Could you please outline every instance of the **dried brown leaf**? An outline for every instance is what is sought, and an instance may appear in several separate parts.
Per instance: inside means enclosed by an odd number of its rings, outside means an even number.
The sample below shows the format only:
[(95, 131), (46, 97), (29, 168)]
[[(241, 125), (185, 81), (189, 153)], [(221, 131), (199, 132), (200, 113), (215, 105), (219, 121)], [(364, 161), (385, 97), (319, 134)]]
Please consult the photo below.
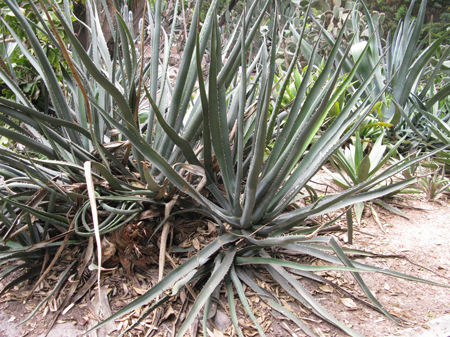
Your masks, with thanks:
[(148, 290), (138, 288), (133, 286), (134, 291), (135, 290), (138, 295), (142, 295), (146, 293), (147, 291)]
[(198, 238), (196, 237), (192, 240), (192, 244), (197, 251), (199, 251), (201, 248), (201, 246)]
[(163, 317), (162, 320), (163, 321), (168, 319), (171, 315), (175, 315), (176, 313), (174, 309), (173, 310), (172, 306), (169, 306), (165, 312)]
[(354, 310), (358, 309), (358, 308), (355, 303), (351, 298), (341, 298), (340, 301), (347, 307), (352, 310)]
[(330, 286), (326, 284), (324, 285), (319, 287), (319, 289), (320, 289), (324, 292), (328, 293), (332, 293), (333, 292), (333, 288)]

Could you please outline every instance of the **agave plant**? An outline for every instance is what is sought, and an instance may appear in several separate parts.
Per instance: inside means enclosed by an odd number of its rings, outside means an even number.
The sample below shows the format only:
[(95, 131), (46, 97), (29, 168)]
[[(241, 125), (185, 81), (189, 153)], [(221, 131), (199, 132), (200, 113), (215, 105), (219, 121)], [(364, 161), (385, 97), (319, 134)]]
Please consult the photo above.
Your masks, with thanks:
[[(421, 177), (418, 179), (417, 188), (424, 192), (429, 200), (433, 200), (440, 194), (448, 190), (450, 184), (450, 180), (444, 176), (445, 172), (445, 166), (437, 170), (432, 174), (427, 175), (423, 173), (422, 167), (419, 167), (419, 170)], [(442, 173), (439, 176), (439, 171)]]
[[(448, 121), (450, 117), (448, 101), (448, 96), (442, 95), (447, 89), (448, 85), (446, 84), (439, 90), (434, 90), (435, 94), (432, 98), (423, 103), (418, 97), (414, 101), (414, 106), (417, 110), (423, 124), (424, 125), (422, 129), (417, 131), (424, 140), (425, 145), (429, 148), (434, 148), (443, 145), (448, 146), (450, 143), (450, 128)], [(444, 150), (437, 155), (434, 159), (436, 162), (444, 165), (444, 167), (450, 163), (450, 154), (448, 150)]]
[[(1, 261), (29, 259), (36, 250), (60, 246), (38, 283), (55, 263), (67, 245), (89, 239), (74, 279), (79, 280), (87, 265), (97, 265), (99, 287), (102, 261), (102, 239), (128, 225), (144, 233), (147, 226), (160, 235), (159, 282), (138, 298), (100, 324), (96, 328), (144, 305), (150, 305), (133, 327), (187, 286), (203, 279), (203, 286), (176, 335), (183, 336), (203, 307), (207, 313), (212, 303), (212, 294), (226, 288), (231, 317), (238, 335), (243, 336), (237, 318), (233, 288), (262, 337), (264, 332), (251, 310), (243, 289), (243, 283), (252, 289), (270, 306), (291, 320), (310, 336), (316, 335), (299, 317), (283, 306), (274, 294), (258, 285), (254, 274), (261, 266), (289, 294), (318, 316), (354, 337), (360, 335), (328, 313), (292, 274), (291, 270), (300, 271), (306, 278), (315, 278), (313, 271), (344, 270), (351, 272), (376, 309), (395, 320), (374, 297), (360, 276), (360, 272), (379, 272), (412, 280), (420, 279), (392, 271), (351, 261), (331, 236), (318, 236), (319, 231), (330, 224), (312, 225), (308, 219), (384, 195), (410, 184), (409, 180), (373, 189), (381, 182), (422, 158), (397, 163), (384, 172), (335, 195), (330, 195), (300, 207), (291, 207), (300, 191), (338, 148), (352, 135), (376, 104), (383, 91), (373, 100), (361, 97), (374, 76), (376, 68), (359, 84), (333, 121), (316, 142), (310, 144), (336, 101), (352, 86), (354, 77), (368, 48), (364, 49), (348, 74), (341, 80), (340, 74), (351, 48), (338, 57), (342, 31), (312, 88), (308, 88), (315, 58), (311, 58), (288, 115), (280, 107), (301, 50), (302, 38), (297, 43), (295, 56), (286, 73), (276, 101), (271, 101), (276, 66), (277, 30), (276, 10), (269, 1), (255, 1), (247, 5), (231, 39), (222, 41), (216, 13), (218, 1), (213, 1), (203, 23), (199, 21), (201, 1), (196, 4), (175, 86), (169, 83), (167, 62), (173, 35), (160, 30), (160, 1), (146, 6), (151, 35), (151, 60), (146, 64), (143, 42), (138, 52), (119, 5), (115, 0), (114, 52), (111, 58), (100, 28), (99, 10), (94, 1), (86, 0), (92, 37), (89, 52), (85, 51), (74, 35), (69, 8), (61, 9), (56, 1), (39, 4), (51, 25), (43, 31), (61, 51), (68, 64), (63, 81), (58, 81), (43, 49), (16, 1), (5, 0), (23, 27), (34, 53), (11, 32), (22, 51), (43, 78), (47, 89), (47, 109), (42, 111), (33, 106), (6, 72), (0, 70), (0, 77), (16, 95), (16, 100), (0, 98), (1, 119), (8, 127), (0, 127), (0, 134), (25, 147), (22, 151), (1, 150), (2, 175), (4, 182), (1, 187), (3, 241), (8, 242), (17, 231), (33, 240), (20, 241), (21, 247), (2, 246)], [(188, 222), (192, 214), (205, 216), (216, 224), (219, 235), (196, 254), (164, 276), (164, 267), (168, 233), (176, 218), (183, 215)], [(309, 255), (327, 262), (326, 266), (312, 266), (268, 255), (274, 247)], [(70, 41), (70, 47), (62, 42), (52, 24), (52, 15), (57, 17)], [(207, 49), (211, 59), (209, 78), (204, 82), (201, 61)], [(139, 221), (150, 207), (161, 213), (151, 221)], [(258, 53), (246, 54), (255, 38), (261, 42)], [(267, 139), (274, 145), (269, 155), (265, 156)], [(97, 247), (97, 259), (92, 257), (93, 237)], [(39, 260), (19, 267), (37, 268)], [(72, 295), (78, 285), (76, 281), (69, 287)], [(205, 336), (208, 315), (203, 320)], [(144, 26), (140, 35), (141, 43), (144, 38)], [(71, 299), (70, 295), (56, 313)], [(38, 18), (41, 11), (33, 7)]]
[[(338, 174), (330, 172), (325, 168), (333, 177), (334, 182), (343, 189), (347, 189), (359, 184), (371, 178), (380, 173), (389, 160), (396, 152), (398, 148), (404, 139), (399, 140), (396, 144), (390, 147), (386, 154), (388, 146), (383, 144), (384, 135), (383, 132), (369, 148), (370, 139), (365, 141), (360, 137), (360, 132), (357, 131), (355, 137), (355, 145), (350, 144), (349, 146), (343, 149), (339, 149), (332, 155), (330, 159)], [(353, 207), (357, 222), (360, 223), (364, 207), (364, 203), (356, 203)]]
[[(359, 80), (364, 79), (376, 67), (373, 84), (368, 87), (366, 94), (375, 97), (382, 91), (385, 83), (391, 80), (391, 84), (386, 91), (386, 97), (382, 97), (388, 104), (382, 107), (381, 121), (388, 122), (396, 125), (396, 132), (402, 136), (406, 134), (404, 129), (408, 130), (413, 111), (409, 100), (412, 94), (420, 95), (423, 100), (438, 75), (441, 69), (445, 70), (444, 62), (447, 60), (448, 54), (442, 57), (438, 61), (432, 57), (439, 53), (441, 44), (449, 33), (448, 31), (440, 38), (426, 46), (424, 41), (419, 40), (424, 21), (427, 1), (423, 0), (421, 4), (417, 17), (413, 19), (412, 12), (416, 1), (412, 1), (406, 14), (404, 21), (399, 23), (395, 32), (389, 32), (385, 42), (383, 38), (383, 33), (381, 28), (382, 18), (378, 13), (372, 14), (363, 1), (359, 2), (361, 11), (357, 10), (359, 5), (355, 3), (351, 12), (346, 14), (351, 22), (347, 27), (347, 35), (353, 37), (352, 53), (353, 57), (346, 60), (343, 70), (347, 72), (353, 68), (354, 60), (358, 58), (362, 50), (368, 45), (370, 52), (366, 53), (362, 63), (355, 76)], [(327, 31), (318, 20), (314, 19), (315, 24), (324, 31), (323, 36), (329, 45), (333, 46), (336, 42), (332, 33)], [(421, 79), (425, 79), (425, 89), (418, 92)], [(339, 55), (343, 54), (344, 50), (342, 46)], [(310, 50), (309, 46), (305, 46), (304, 50)], [(448, 96), (448, 88), (445, 92)]]

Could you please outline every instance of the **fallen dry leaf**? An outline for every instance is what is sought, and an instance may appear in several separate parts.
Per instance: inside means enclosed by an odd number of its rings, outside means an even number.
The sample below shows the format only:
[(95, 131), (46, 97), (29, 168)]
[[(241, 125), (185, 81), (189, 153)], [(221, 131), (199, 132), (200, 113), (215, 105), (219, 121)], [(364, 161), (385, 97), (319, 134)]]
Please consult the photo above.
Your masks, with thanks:
[(352, 299), (350, 298), (341, 298), (340, 300), (344, 305), (350, 309), (354, 310), (358, 309), (356, 305)]
[(317, 327), (315, 330), (317, 334), (321, 337), (326, 337), (324, 333), (322, 332), (320, 328)]
[(172, 306), (168, 306), (170, 307), (166, 310), (162, 319), (162, 321), (164, 321), (170, 317), (172, 315), (176, 313), (174, 309), (173, 310)]
[(207, 328), (208, 336), (213, 337), (224, 337), (223, 333), (220, 331), (216, 329), (215, 328), (212, 332), (209, 328), (208, 330)]
[(333, 291), (333, 288), (330, 286), (326, 284), (326, 285), (321, 286), (318, 288), (325, 292), (330, 293), (334, 292)]
[(282, 299), (280, 299), (284, 307), (288, 310), (292, 312), (294, 311), (290, 305), (286, 300)]
[(201, 247), (200, 244), (199, 240), (196, 236), (192, 241), (192, 244), (197, 251), (199, 251)]
[(147, 291), (148, 290), (141, 289), (133, 286), (133, 288), (136, 292), (137, 294), (142, 295), (146, 293)]
[(220, 331), (225, 332), (230, 325), (232, 325), (232, 323), (231, 319), (228, 314), (224, 311), (218, 308), (214, 317), (214, 324)]

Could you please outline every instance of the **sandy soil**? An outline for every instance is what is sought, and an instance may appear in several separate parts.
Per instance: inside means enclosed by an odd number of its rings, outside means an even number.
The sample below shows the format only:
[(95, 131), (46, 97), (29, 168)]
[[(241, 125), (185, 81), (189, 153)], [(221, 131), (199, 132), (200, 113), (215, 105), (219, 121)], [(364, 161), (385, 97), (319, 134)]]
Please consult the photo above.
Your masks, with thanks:
[[(449, 285), (450, 281), (450, 253), (449, 249), (450, 239), (450, 208), (447, 201), (429, 202), (406, 196), (406, 200), (396, 205), (411, 219), (407, 219), (391, 214), (381, 207), (373, 206), (380, 223), (375, 221), (370, 208), (366, 208), (366, 212), (361, 225), (356, 227), (354, 244), (344, 246), (364, 250), (383, 255), (397, 255), (402, 257), (386, 257), (357, 259), (358, 261), (386, 268), (414, 276)], [(379, 313), (358, 304), (358, 310), (341, 304), (348, 296), (334, 292), (330, 294), (326, 293), (317, 285), (314, 291), (325, 299), (320, 302), (340, 320), (364, 335), (374, 337), (387, 336), (410, 327), (422, 326), (426, 328), (426, 322), (450, 313), (450, 289), (426, 284), (413, 282), (381, 274), (364, 274), (363, 278), (375, 296), (389, 312), (404, 320), (402, 327)], [(351, 275), (339, 275), (334, 278), (348, 290), (353, 288), (352, 292), (364, 298), (363, 292), (359, 288)], [(332, 328), (328, 333), (335, 332), (337, 337), (346, 335)], [(347, 239), (342, 234), (341, 239)]]

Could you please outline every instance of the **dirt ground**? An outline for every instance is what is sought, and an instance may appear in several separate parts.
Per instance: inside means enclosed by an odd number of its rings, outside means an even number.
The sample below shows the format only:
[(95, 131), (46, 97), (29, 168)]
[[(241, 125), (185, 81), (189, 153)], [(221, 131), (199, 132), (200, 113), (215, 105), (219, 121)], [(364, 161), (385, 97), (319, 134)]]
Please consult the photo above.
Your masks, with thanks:
[[(418, 196), (407, 195), (400, 199), (390, 200), (390, 204), (395, 206), (408, 215), (409, 219), (393, 214), (375, 204), (366, 206), (362, 224), (356, 225), (353, 245), (345, 244), (348, 235), (344, 232), (335, 233), (343, 247), (366, 250), (383, 256), (374, 258), (359, 258), (358, 261), (374, 265), (449, 285), (450, 281), (450, 203), (444, 196), (436, 201), (428, 201)], [(398, 325), (379, 313), (363, 305), (335, 288), (311, 281), (304, 282), (308, 289), (324, 307), (338, 319), (365, 336), (372, 337), (388, 336), (412, 327), (427, 327), (427, 321), (450, 314), (450, 288), (446, 288), (408, 281), (380, 274), (364, 274), (363, 278), (375, 296), (389, 312), (402, 319), (403, 326)], [(0, 298), (0, 336), (43, 336), (50, 316), (55, 309), (57, 303), (51, 303), (36, 314), (35, 318), (24, 324), (16, 327), (36, 306), (41, 300), (36, 297), (25, 303), (27, 292), (26, 287), (16, 287)], [(71, 337), (80, 335), (93, 325), (98, 313), (95, 313), (95, 292), (91, 291), (92, 300), (83, 299), (58, 318), (58, 323), (48, 336), (64, 336)], [(105, 289), (113, 312), (128, 303), (152, 283), (139, 274), (134, 282), (125, 281), (119, 269), (105, 278)], [(276, 314), (271, 313), (254, 295), (252, 306), (260, 306), (263, 317), (259, 317), (269, 336), (305, 336), (299, 329), (284, 321)], [(286, 296), (282, 300), (283, 304), (289, 306), (320, 336), (346, 336), (342, 332), (299, 308), (293, 300)], [(355, 295), (365, 298), (362, 292), (350, 274), (334, 272), (328, 272), (321, 275)], [(157, 336), (171, 336), (172, 325), (179, 318), (176, 302), (165, 308)], [(216, 326), (221, 325), (224, 333), (211, 326), (211, 337), (229, 336), (231, 323), (224, 314), (226, 309), (218, 307), (215, 319)], [(242, 316), (241, 322), (243, 327), (247, 327), (245, 336), (258, 336), (257, 332), (248, 318)], [(115, 322), (121, 331), (136, 317), (138, 312)], [(147, 324), (134, 331), (130, 336), (143, 336), (152, 328)], [(0, 290), (5, 285), (6, 281), (1, 281)], [(103, 332), (99, 336), (107, 334)], [(118, 332), (112, 332), (112, 336)]]
[[(406, 196), (404, 200), (395, 205), (408, 215), (409, 219), (394, 215), (380, 207), (373, 206), (379, 221), (375, 221), (371, 209), (367, 209), (361, 225), (357, 226), (353, 245), (344, 245), (352, 248), (361, 249), (382, 255), (397, 255), (402, 257), (369, 258), (357, 259), (358, 261), (397, 271), (406, 274), (449, 285), (450, 281), (450, 209), (448, 201), (428, 201)], [(321, 303), (340, 320), (366, 336), (376, 337), (392, 335), (407, 328), (421, 326), (427, 329), (426, 322), (450, 314), (450, 289), (401, 279), (381, 274), (364, 274), (362, 277), (375, 296), (389, 312), (403, 319), (403, 326), (400, 326), (379, 313), (358, 304), (358, 310), (342, 304), (348, 296), (335, 293), (327, 294), (320, 288), (315, 290), (325, 298)], [(340, 281), (362, 297), (362, 291), (356, 287), (352, 275), (342, 275)], [(336, 331), (336, 336), (345, 336), (341, 332)]]

